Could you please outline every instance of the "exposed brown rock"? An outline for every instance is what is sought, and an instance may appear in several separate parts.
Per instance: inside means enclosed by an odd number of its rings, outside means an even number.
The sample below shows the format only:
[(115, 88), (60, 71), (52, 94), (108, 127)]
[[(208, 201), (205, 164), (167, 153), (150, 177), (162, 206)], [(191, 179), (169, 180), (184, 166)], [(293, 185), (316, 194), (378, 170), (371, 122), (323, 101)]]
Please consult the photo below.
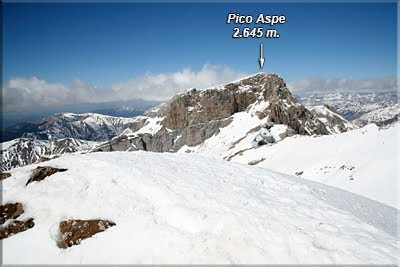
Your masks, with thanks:
[(296, 176), (300, 176), (305, 172), (301, 171), (299, 171), (295, 173)]
[(32, 218), (29, 219), (24, 221), (21, 221), (15, 220), (11, 222), (6, 226), (0, 229), (0, 239), (4, 239), (16, 234), (27, 230), (34, 227), (34, 219)]
[(169, 129), (178, 129), (201, 123), (205, 123), (226, 118), (237, 112), (244, 111), (252, 104), (258, 101), (264, 101), (271, 104), (257, 114), (261, 119), (269, 115), (269, 120), (277, 124), (285, 124), (292, 128), (296, 133), (308, 135), (317, 134), (329, 134), (323, 123), (316, 119), (316, 117), (297, 100), (291, 94), (282, 78), (274, 74), (263, 74), (261, 73), (234, 83), (228, 84), (222, 89), (193, 90), (180, 94), (175, 97), (170, 101), (159, 111), (158, 116), (166, 116), (161, 125)]
[(232, 158), (238, 155), (243, 155), (243, 152), (245, 152), (252, 149), (253, 148), (248, 148), (240, 150), (229, 156), (225, 157), (224, 156), (224, 160), (230, 161)]
[(247, 133), (246, 135), (241, 138), (240, 138), (232, 143), (230, 145), (228, 149), (229, 150), (235, 148), (236, 145), (240, 143), (243, 139), (247, 137)]
[(47, 162), (48, 161), (58, 158), (59, 156), (48, 157), (42, 156), (37, 160), (37, 163)]
[(61, 247), (65, 248), (80, 244), (82, 240), (91, 237), (97, 233), (105, 231), (108, 228), (116, 225), (114, 222), (106, 220), (101, 220), (72, 220), (64, 221), (60, 222), (61, 241), (60, 244)]
[(20, 216), (24, 211), (21, 203), (7, 203), (9, 204), (1, 205), (0, 208), (0, 224), (4, 224), (8, 219), (14, 219)]
[(4, 180), (5, 179), (11, 177), (11, 175), (12, 174), (3, 172), (1, 173), (0, 174), (0, 180)]
[(262, 159), (255, 160), (248, 162), (248, 165), (256, 165), (261, 162), (265, 160), (267, 158), (260, 158)]
[(33, 171), (30, 178), (27, 182), (26, 185), (27, 185), (32, 182), (37, 181), (41, 181), (45, 179), (45, 178), (54, 174), (58, 172), (63, 172), (68, 170), (66, 169), (62, 169), (51, 167), (42, 167), (40, 166), (33, 170)]
[(36, 161), (39, 163), (46, 162), (51, 160), (52, 159), (44, 156), (43, 156), (41, 157)]

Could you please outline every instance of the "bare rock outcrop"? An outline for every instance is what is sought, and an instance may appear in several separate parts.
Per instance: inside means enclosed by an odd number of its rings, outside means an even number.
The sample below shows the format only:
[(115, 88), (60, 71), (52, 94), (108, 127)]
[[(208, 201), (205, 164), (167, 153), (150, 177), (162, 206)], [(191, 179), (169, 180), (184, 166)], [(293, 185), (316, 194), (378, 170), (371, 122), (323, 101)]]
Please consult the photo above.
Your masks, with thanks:
[(0, 180), (3, 180), (12, 176), (11, 175), (10, 173), (2, 172), (0, 174)]
[(338, 114), (333, 108), (327, 105), (319, 105), (321, 106), (316, 106), (312, 107), (309, 109), (320, 121), (324, 122), (325, 125), (330, 133), (341, 133), (356, 128), (356, 126), (351, 123)]
[(34, 227), (34, 220), (35, 219), (31, 218), (24, 221), (15, 220), (11, 222), (7, 225), (6, 226), (1, 228), (0, 231), (0, 239), (4, 239), (16, 234), (27, 230)]
[(106, 220), (101, 220), (75, 220), (61, 221), (60, 224), (61, 239), (59, 245), (64, 248), (70, 247), (74, 245), (79, 245), (83, 239), (86, 239), (98, 233), (102, 232), (111, 227), (116, 225), (114, 222)]
[(1, 205), (0, 208), (0, 225), (4, 224), (6, 221), (10, 219), (14, 219), (20, 216), (24, 211), (21, 203), (7, 203), (9, 204)]
[(30, 178), (27, 182), (26, 185), (27, 185), (32, 182), (38, 181), (42, 181), (43, 180), (47, 177), (52, 175), (58, 172), (63, 172), (68, 170), (66, 169), (50, 167), (45, 166), (45, 167), (40, 166), (33, 170), (33, 171)]

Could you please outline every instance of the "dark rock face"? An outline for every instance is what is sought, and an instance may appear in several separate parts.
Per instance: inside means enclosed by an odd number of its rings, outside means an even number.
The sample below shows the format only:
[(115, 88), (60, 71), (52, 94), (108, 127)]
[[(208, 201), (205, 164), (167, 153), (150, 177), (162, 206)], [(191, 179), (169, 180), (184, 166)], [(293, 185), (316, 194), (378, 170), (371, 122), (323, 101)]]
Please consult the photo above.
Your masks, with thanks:
[(271, 104), (271, 108), (265, 111), (265, 115), (269, 116), (271, 122), (278, 124), (285, 124), (289, 126), (297, 133), (303, 135), (310, 135), (314, 134), (323, 135), (330, 134), (324, 125), (324, 124), (320, 122), (315, 120), (315, 116), (308, 111), (304, 106), (300, 105), (296, 107), (292, 106), (286, 109), (282, 107), (279, 103), (276, 102)]
[(94, 151), (133, 151), (140, 150), (156, 152), (176, 152), (184, 145), (194, 146), (199, 144), (213, 135), (218, 133), (220, 129), (228, 125), (232, 120), (229, 118), (213, 121), (207, 123), (200, 123), (195, 125), (191, 125), (182, 129), (178, 129), (172, 130), (163, 128), (153, 135), (148, 133), (143, 133), (133, 136), (122, 135), (96, 148)]
[(310, 110), (317, 118), (325, 122), (325, 124), (330, 132), (341, 133), (356, 128), (352, 124), (339, 115), (333, 108), (327, 105), (321, 105), (323, 106), (319, 106), (311, 107)]
[(384, 120), (379, 122), (376, 122), (375, 124), (380, 127), (385, 127), (385, 126), (393, 124), (399, 120), (399, 116), (400, 114), (398, 114), (393, 117), (389, 119)]
[(8, 219), (14, 219), (20, 216), (24, 211), (21, 203), (7, 203), (9, 204), (1, 205), (0, 208), (0, 223), (1, 225), (5, 223)]
[(212, 121), (224, 119), (229, 117), (235, 113), (245, 109), (245, 105), (246, 99), (239, 101), (241, 98), (237, 96), (233, 90), (214, 90), (199, 91), (192, 91), (188, 93), (178, 95), (171, 100), (164, 108), (163, 110), (160, 110), (160, 115), (165, 115), (162, 125), (166, 128), (174, 130), (175, 129), (181, 129), (190, 126), (208, 123)]
[(33, 170), (33, 171), (30, 178), (27, 182), (26, 185), (27, 185), (32, 182), (37, 181), (41, 181), (45, 179), (45, 178), (54, 174), (58, 172), (63, 172), (68, 170), (66, 169), (62, 169), (51, 167), (40, 167), (40, 166)]
[(6, 226), (0, 229), (0, 239), (4, 239), (16, 234), (27, 230), (34, 227), (34, 219), (32, 218), (29, 219), (24, 221), (21, 221), (15, 220), (11, 222)]
[(12, 174), (3, 172), (1, 173), (0, 174), (0, 180), (4, 180), (5, 179), (11, 177), (11, 175)]
[(60, 229), (61, 235), (60, 246), (64, 248), (71, 247), (71, 246), (80, 244), (82, 240), (90, 237), (100, 232), (102, 232), (111, 227), (116, 225), (115, 223), (107, 220), (69, 220), (60, 222)]

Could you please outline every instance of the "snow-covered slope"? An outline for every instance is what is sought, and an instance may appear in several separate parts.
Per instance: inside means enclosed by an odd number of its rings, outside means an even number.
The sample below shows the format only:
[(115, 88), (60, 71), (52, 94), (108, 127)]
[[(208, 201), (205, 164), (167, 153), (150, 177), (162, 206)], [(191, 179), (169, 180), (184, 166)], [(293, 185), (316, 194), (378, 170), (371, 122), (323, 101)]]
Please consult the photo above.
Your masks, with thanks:
[[(48, 166), (67, 168), (67, 171), (55, 174), (42, 181), (25, 185), (34, 166), (29, 166), (13, 169), (11, 177), (3, 181), (3, 203), (20, 201), (26, 208), (20, 219), (34, 217), (34, 228), (2, 240), (3, 264), (115, 263), (304, 263), (333, 264), (379, 263), (396, 264), (399, 240), (396, 235), (397, 211), (387, 206), (345, 191), (256, 167), (203, 157), (199, 155), (141, 152), (100, 152), (86, 154), (67, 154), (44, 164)], [(113, 220), (117, 225), (84, 241), (79, 245), (64, 250), (58, 247), (59, 232), (58, 227), (61, 220), (70, 219), (99, 219)]]
[[(255, 133), (242, 140), (229, 139), (224, 135), (229, 129), (222, 129), (220, 134), (209, 139), (204, 144), (186, 151), (198, 152), (225, 158), (232, 161), (251, 164), (272, 169), (281, 172), (317, 181), (344, 189), (376, 200), (389, 205), (400, 208), (398, 193), (400, 191), (398, 169), (398, 144), (400, 129), (400, 124), (398, 123), (387, 129), (380, 129), (375, 125), (371, 125), (344, 133), (325, 136), (312, 137), (308, 136), (293, 136), (273, 145), (262, 146), (255, 149), (251, 146), (251, 141)], [(219, 143), (226, 142), (227, 144), (218, 146)], [(235, 126), (240, 127), (240, 120)]]

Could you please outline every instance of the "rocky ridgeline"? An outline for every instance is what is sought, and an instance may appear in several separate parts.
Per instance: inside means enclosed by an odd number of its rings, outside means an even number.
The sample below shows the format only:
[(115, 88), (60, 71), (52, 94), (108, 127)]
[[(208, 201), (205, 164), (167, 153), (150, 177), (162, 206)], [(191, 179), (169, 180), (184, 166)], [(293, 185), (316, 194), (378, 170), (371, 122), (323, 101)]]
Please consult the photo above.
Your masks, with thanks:
[[(256, 106), (263, 107), (254, 111), (254, 115), (261, 119), (265, 118), (276, 124), (284, 124), (293, 129), (295, 133), (303, 135), (323, 135), (331, 133), (325, 124), (306, 108), (291, 94), (282, 78), (275, 74), (266, 74), (260, 73), (245, 79), (222, 86), (201, 90), (192, 89), (177, 95), (157, 110), (148, 114), (148, 117), (142, 117), (129, 127), (129, 131), (97, 147), (94, 151), (107, 151), (144, 150), (158, 152), (175, 152), (185, 145), (192, 146), (200, 144), (210, 137), (218, 133), (222, 127), (229, 125), (233, 120), (232, 115), (236, 113), (250, 110)], [(156, 118), (160, 118), (157, 122), (158, 130), (151, 132), (140, 131)]]

